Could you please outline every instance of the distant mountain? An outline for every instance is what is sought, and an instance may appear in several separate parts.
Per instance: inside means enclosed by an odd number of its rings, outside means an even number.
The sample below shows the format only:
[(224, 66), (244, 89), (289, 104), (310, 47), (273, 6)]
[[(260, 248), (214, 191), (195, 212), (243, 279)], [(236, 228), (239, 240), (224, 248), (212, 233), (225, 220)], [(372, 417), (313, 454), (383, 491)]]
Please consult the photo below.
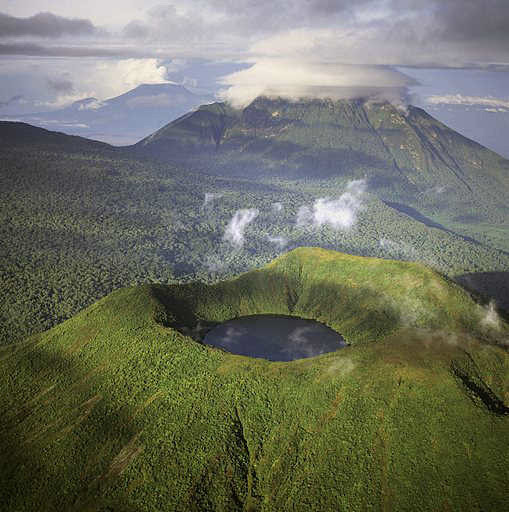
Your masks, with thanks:
[(15, 149), (24, 149), (36, 150), (39, 148), (44, 151), (56, 151), (61, 150), (67, 152), (79, 151), (94, 152), (116, 152), (117, 149), (103, 142), (88, 139), (83, 137), (52, 131), (25, 123), (19, 122), (0, 121), (0, 151), (5, 151)]
[[(388, 103), (373, 103), (361, 100), (306, 100), (296, 102), (260, 97), (240, 111), (222, 103), (206, 105), (172, 122), (137, 144), (133, 148), (138, 154), (191, 167), (207, 173), (256, 179), (264, 178), (317, 179), (367, 179), (370, 190), (400, 212), (410, 216), (415, 212), (422, 218), (432, 216), (431, 221), (474, 237), (492, 237), (497, 245), (509, 250), (507, 225), (509, 217), (509, 161), (449, 128), (418, 107), (409, 106), (406, 112)], [(492, 230), (493, 225), (498, 225), (502, 231)], [(483, 223), (491, 224), (489, 230)]]
[(166, 124), (169, 120), (174, 119), (202, 104), (212, 101), (212, 97), (193, 93), (181, 85), (166, 83), (162, 84), (144, 84), (117, 97), (103, 101), (93, 98), (89, 98), (78, 101), (67, 107), (56, 111), (16, 116), (17, 120), (44, 127), (107, 142), (112, 144), (125, 145), (134, 143)]

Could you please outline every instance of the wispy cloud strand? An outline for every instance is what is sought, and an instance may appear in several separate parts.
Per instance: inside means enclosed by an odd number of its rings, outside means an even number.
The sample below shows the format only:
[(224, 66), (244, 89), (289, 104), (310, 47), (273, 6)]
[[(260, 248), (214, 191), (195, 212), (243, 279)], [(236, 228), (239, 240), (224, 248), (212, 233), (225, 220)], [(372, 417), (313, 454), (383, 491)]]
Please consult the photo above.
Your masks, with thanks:
[(476, 96), (467, 96), (459, 94), (451, 94), (449, 95), (433, 95), (426, 98), (427, 103), (434, 105), (446, 104), (450, 105), (473, 106), (481, 106), (488, 107), (509, 109), (509, 100), (507, 99), (496, 98), (491, 96), (484, 97)]
[(239, 248), (243, 246), (244, 242), (244, 232), (248, 225), (260, 214), (258, 209), (252, 208), (254, 209), (241, 209), (236, 212), (228, 224), (225, 231), (223, 239), (229, 242), (234, 246)]

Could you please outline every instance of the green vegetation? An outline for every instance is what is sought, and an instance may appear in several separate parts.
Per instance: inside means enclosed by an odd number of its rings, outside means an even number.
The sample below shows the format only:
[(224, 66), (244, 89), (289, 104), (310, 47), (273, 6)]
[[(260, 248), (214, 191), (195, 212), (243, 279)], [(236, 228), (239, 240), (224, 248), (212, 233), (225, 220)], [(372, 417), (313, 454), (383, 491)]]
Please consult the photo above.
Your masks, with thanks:
[[(406, 113), (389, 104), (373, 104), (358, 100), (305, 100), (296, 102), (260, 97), (243, 110), (236, 110), (223, 104), (206, 105), (197, 111), (173, 122), (132, 148), (140, 154), (182, 164), (211, 173), (252, 178), (273, 177), (312, 180), (367, 178), (371, 189), (379, 198), (411, 206), (460, 233), (507, 251), (508, 229), (509, 161), (457, 133), (433, 118), (421, 109), (410, 106)], [(488, 224), (491, 233), (486, 234)]]
[[(326, 102), (309, 105), (279, 103), (281, 137), (297, 139), (305, 127), (308, 149), (317, 157), (310, 168), (319, 171), (329, 162), (328, 178), (278, 176), (291, 154), (284, 145), (270, 157), (235, 146), (239, 130), (244, 130), (250, 146), (261, 140), (270, 145), (279, 138), (260, 119), (265, 115), (248, 110), (243, 117), (256, 126), (226, 124), (218, 152), (212, 138), (213, 155), (198, 151), (174, 154), (176, 164), (143, 160), (129, 149), (119, 150), (103, 144), (76, 137), (71, 137), (16, 123), (0, 123), (0, 262), (0, 285), (3, 293), (0, 305), (0, 344), (10, 343), (58, 324), (116, 288), (147, 282), (170, 283), (200, 279), (209, 283), (265, 264), (284, 251), (298, 246), (319, 246), (355, 254), (424, 262), (450, 277), (488, 271), (509, 272), (509, 254), (499, 250), (508, 222), (497, 202), (484, 198), (482, 184), (471, 187), (482, 196), (464, 199), (472, 215), (486, 215), (494, 235), (478, 236), (478, 227), (486, 224), (469, 224), (471, 231), (461, 230), (447, 220), (433, 216), (442, 226), (429, 227), (423, 219), (390, 206), (414, 189), (406, 182), (381, 180), (393, 168), (362, 165), (350, 173), (341, 158), (325, 152), (321, 126), (327, 129), (329, 144), (351, 146), (362, 135), (357, 151), (364, 149), (369, 153), (377, 138), (367, 131), (365, 111), (354, 104), (334, 104), (332, 111)], [(296, 223), (297, 210), (304, 205), (311, 206), (318, 197), (340, 197), (351, 178), (367, 177), (368, 192), (363, 198), (356, 225), (349, 230), (297, 228)], [(244, 248), (235, 250), (222, 239), (225, 227), (236, 211), (242, 208), (258, 208), (260, 214), (246, 232)], [(231, 175), (232, 168), (225, 164), (227, 157), (241, 174), (240, 156), (261, 171), (247, 176), (217, 176), (218, 171)], [(438, 212), (435, 196), (451, 200), (450, 219), (453, 214), (455, 197), (450, 191), (434, 195), (424, 187), (419, 197)], [(210, 105), (200, 111), (210, 112), (200, 122), (206, 135), (211, 114), (224, 107)], [(437, 186), (454, 174), (435, 171), (433, 182)], [(489, 159), (483, 165), (489, 169), (494, 155), (479, 148), (480, 157)], [(267, 239), (276, 236), (284, 237), (288, 244), (283, 248)], [(204, 197), (208, 192), (221, 195), (204, 208)], [(490, 190), (499, 195), (504, 190), (502, 177)], [(225, 138), (234, 148), (225, 154)], [(417, 205), (413, 210), (429, 215), (426, 209)], [(281, 202), (282, 210), (278, 213), (272, 206)], [(283, 119), (295, 119), (287, 129)], [(397, 114), (382, 110), (389, 119)], [(156, 133), (152, 139), (154, 145), (161, 135)], [(194, 113), (179, 122), (194, 119)], [(501, 225), (495, 214), (506, 220)], [(267, 101), (267, 110), (275, 107)]]
[[(148, 285), (118, 290), (52, 330), (0, 349), (0, 498), (3, 510), (154, 511), (407, 510), (505, 511), (509, 497), (507, 483), (509, 452), (509, 355), (500, 345), (509, 337), (509, 326), (472, 301), (466, 291), (420, 264), (355, 257), (321, 249), (302, 248), (282, 256), (266, 267), (218, 284)], [(323, 356), (286, 363), (274, 363), (237, 356), (200, 344), (172, 327), (193, 329), (198, 322), (212, 323), (239, 315), (274, 312), (315, 318), (339, 330), (353, 346)]]

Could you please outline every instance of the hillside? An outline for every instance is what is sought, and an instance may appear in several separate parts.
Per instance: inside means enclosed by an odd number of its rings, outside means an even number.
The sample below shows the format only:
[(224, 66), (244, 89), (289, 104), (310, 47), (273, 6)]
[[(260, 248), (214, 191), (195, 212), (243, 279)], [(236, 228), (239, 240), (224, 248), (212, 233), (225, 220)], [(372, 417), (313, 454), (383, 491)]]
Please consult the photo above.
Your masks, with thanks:
[(236, 110), (225, 104), (207, 105), (174, 121), (133, 147), (137, 153), (220, 175), (239, 176), (250, 179), (262, 179), (331, 180), (367, 178), (370, 189), (382, 200), (412, 208), (454, 231), (507, 251), (509, 208), (506, 201), (509, 196), (509, 161), (452, 130), (419, 108), (409, 106), (406, 112), (388, 103), (372, 103), (361, 100), (304, 100), (296, 102), (260, 97), (244, 109)]
[[(54, 329), (0, 350), (0, 495), (3, 510), (148, 510), (188, 511), (353, 510), (505, 510), (509, 496), (506, 483), (509, 455), (509, 356), (499, 345), (509, 334), (507, 324), (485, 322), (487, 310), (473, 302), (463, 290), (422, 265), (356, 257), (319, 249), (299, 249), (282, 256), (266, 267), (215, 285), (150, 285), (119, 290)], [(196, 326), (196, 321), (215, 323), (237, 315), (277, 312), (319, 319), (345, 335), (351, 347), (315, 358), (279, 364), (237, 356), (203, 345), (178, 332)]]
[(76, 152), (82, 151), (89, 153), (113, 153), (116, 149), (105, 143), (96, 141), (81, 137), (48, 130), (30, 125), (26, 123), (16, 122), (0, 121), (0, 150), (4, 154), (8, 151), (18, 148), (25, 150), (29, 149), (33, 151), (39, 150), (43, 152), (53, 151)]

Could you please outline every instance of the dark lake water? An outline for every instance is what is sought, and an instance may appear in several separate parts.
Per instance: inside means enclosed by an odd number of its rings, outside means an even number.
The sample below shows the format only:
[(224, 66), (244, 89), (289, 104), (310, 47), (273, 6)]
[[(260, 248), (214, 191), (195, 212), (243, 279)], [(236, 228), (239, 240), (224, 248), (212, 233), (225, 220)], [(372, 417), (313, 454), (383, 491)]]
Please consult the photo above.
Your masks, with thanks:
[(336, 332), (330, 328), (316, 321), (301, 319), (296, 317), (273, 315), (253, 315), (230, 320), (215, 327), (205, 335), (204, 343), (221, 348), (231, 353), (277, 361), (290, 361), (296, 359), (307, 358), (334, 351), (346, 346), (344, 339)]

